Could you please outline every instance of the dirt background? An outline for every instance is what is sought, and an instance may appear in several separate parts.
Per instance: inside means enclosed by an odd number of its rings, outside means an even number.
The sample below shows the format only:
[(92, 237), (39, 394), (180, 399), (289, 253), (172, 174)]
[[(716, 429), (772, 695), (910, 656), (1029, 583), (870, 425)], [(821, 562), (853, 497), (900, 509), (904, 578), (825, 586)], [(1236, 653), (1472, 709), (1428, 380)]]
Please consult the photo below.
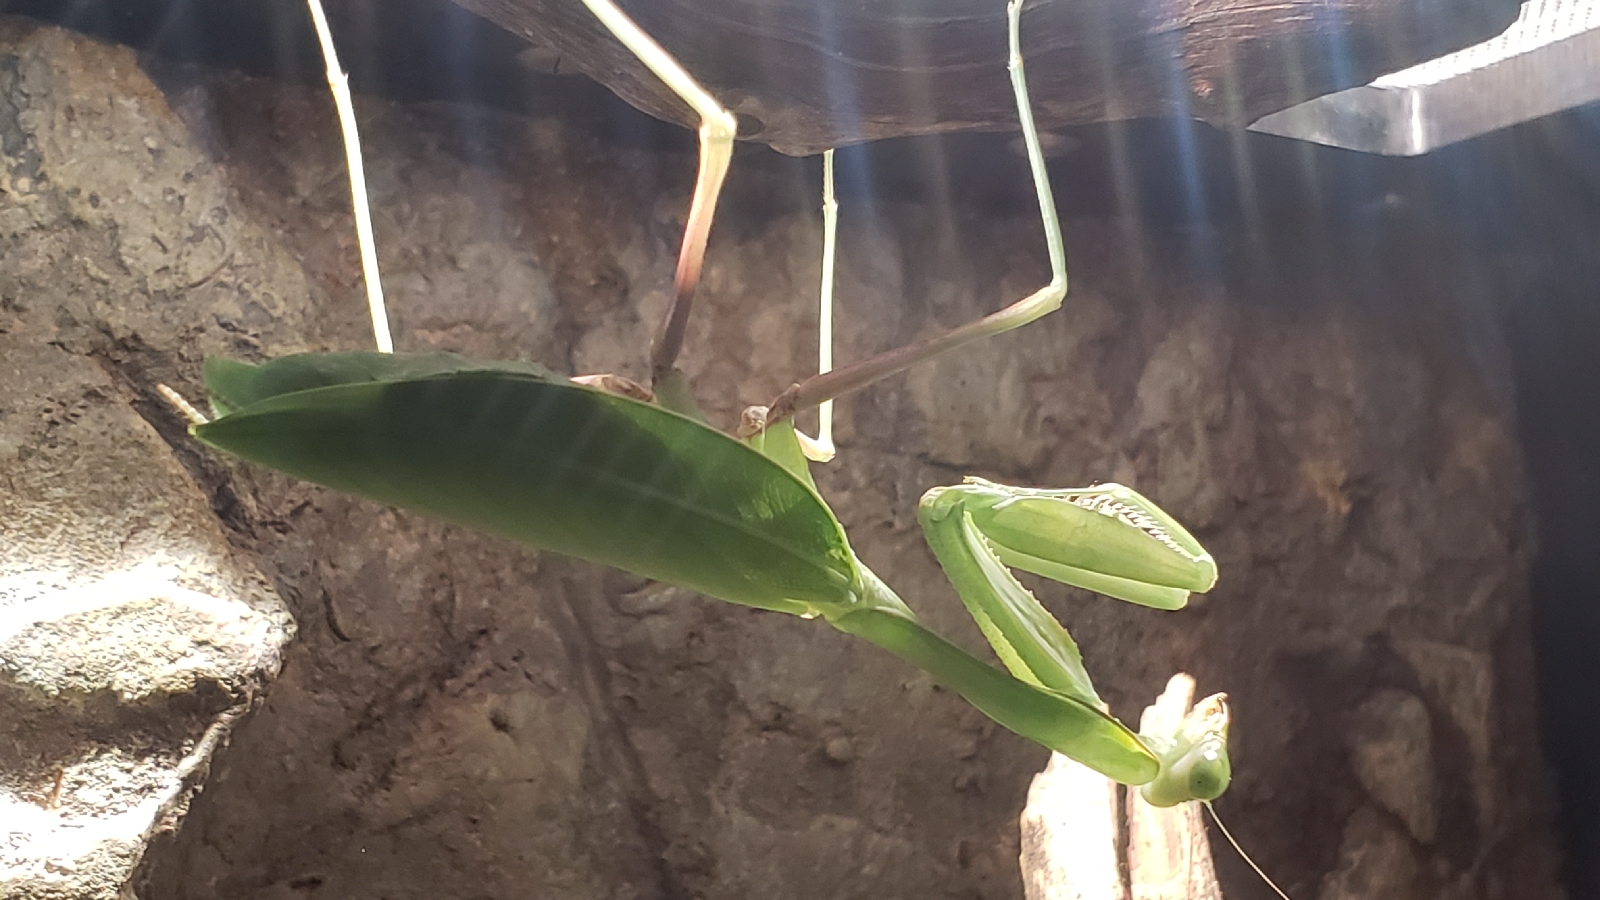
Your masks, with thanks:
[[(110, 374), (118, 397), (161, 434), (238, 548), (267, 574), (299, 624), (279, 677), (221, 755), (179, 829), (156, 836), (136, 882), (144, 898), (435, 897), (1018, 897), (1016, 816), (1045, 751), (999, 729), (923, 675), (822, 625), (736, 608), (305, 486), (201, 452), (152, 393), (157, 380), (197, 397), (199, 359), (367, 345), (339, 134), (322, 90), (158, 61), (10, 19), (0, 29), (0, 329)], [(1305, 183), (1295, 146), (1258, 142), (1249, 180), (1228, 173), (1225, 138), (1188, 160), (1157, 127), (1086, 132), (1057, 163), (1073, 286), (1062, 313), (852, 396), (840, 409), (841, 459), (817, 474), (859, 554), (941, 632), (981, 645), (914, 524), (920, 492), (970, 473), (1027, 484), (1131, 483), (1187, 524), (1220, 561), (1222, 584), (1183, 613), (1155, 613), (1047, 585), (1038, 592), (1073, 631), (1114, 711), (1129, 716), (1180, 668), (1233, 698), (1235, 783), (1217, 808), (1294, 897), (1560, 897), (1535, 721), (1527, 584), (1529, 549), (1507, 353), (1493, 305), (1515, 286), (1458, 225), (1397, 184)], [(665, 302), (693, 171), (693, 145), (609, 104), (557, 100), (529, 112), (358, 97), (381, 261), (400, 348), (534, 359), (562, 371), (642, 374), (648, 337)], [(852, 360), (978, 316), (1030, 291), (1048, 277), (1021, 160), (998, 138), (902, 142), (846, 156), (839, 264), (839, 358)], [(684, 366), (714, 421), (772, 397), (811, 365), (820, 235), (815, 164), (742, 147), (717, 221)], [(1236, 219), (1149, 216), (1191, 202), (1161, 163), (1214, 184)], [(1267, 896), (1234, 857), (1219, 854), (1228, 897)], [(3, 396), (5, 415), (36, 415), (35, 399)], [(1126, 141), (1166, 149), (1129, 157)]]

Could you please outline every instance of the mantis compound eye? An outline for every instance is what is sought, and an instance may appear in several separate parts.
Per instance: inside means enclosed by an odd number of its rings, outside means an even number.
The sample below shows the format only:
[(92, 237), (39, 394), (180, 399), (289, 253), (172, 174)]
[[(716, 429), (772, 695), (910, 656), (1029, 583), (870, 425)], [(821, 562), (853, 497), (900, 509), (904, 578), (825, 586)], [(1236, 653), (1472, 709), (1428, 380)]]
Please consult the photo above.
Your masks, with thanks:
[(1221, 740), (1214, 738), (1196, 747), (1186, 756), (1188, 792), (1195, 799), (1208, 801), (1219, 797), (1226, 790), (1231, 780), (1231, 764)]

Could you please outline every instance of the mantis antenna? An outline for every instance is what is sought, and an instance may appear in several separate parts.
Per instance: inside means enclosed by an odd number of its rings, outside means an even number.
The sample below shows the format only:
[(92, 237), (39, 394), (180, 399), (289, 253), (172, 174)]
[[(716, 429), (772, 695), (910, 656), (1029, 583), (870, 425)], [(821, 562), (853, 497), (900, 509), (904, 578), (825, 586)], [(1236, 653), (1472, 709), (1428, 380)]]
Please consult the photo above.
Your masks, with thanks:
[(393, 353), (393, 345), (382, 289), (369, 208), (359, 136), (346, 74), (339, 65), (334, 44), (320, 0), (307, 0), (326, 66), (326, 74), (335, 105), (345, 148), (359, 250), (371, 321), (377, 350), (384, 353)]
[(1200, 801), (1228, 842), (1246, 863), (1272, 890), (1282, 900), (1292, 900), (1286, 892), (1278, 886), (1242, 847), (1229, 830), (1215, 810), (1212, 802), (1208, 800)]
[[(831, 147), (823, 153), (823, 212), (824, 228), (821, 280), (819, 299), (818, 373), (822, 374), (832, 370), (833, 298), (838, 207), (834, 191), (834, 151)], [(815, 462), (828, 462), (835, 456), (836, 450), (832, 437), (833, 413), (833, 399), (822, 401), (818, 408), (819, 424), (818, 436), (814, 440), (796, 429), (796, 436), (806, 457)]]

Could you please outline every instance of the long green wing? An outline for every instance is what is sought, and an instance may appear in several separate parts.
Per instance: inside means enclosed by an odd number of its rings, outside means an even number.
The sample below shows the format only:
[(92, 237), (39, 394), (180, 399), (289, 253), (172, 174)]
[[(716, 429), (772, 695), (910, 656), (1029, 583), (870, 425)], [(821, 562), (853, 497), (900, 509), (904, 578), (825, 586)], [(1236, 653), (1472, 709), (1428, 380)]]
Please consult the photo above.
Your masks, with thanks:
[(214, 447), (305, 479), (390, 504), (411, 508), (544, 548), (681, 585), (732, 602), (798, 615), (854, 603), (855, 562), (836, 519), (814, 492), (777, 465), (734, 439), (656, 407), (523, 371), (467, 365), (464, 360), (363, 354), (288, 357), (258, 367), (212, 364), (207, 374), (223, 417), (193, 429), (195, 436)]
[(527, 375), (548, 380), (556, 379), (536, 364), (514, 361), (478, 362), (453, 353), (397, 354), (365, 352), (299, 354), (280, 358), (263, 365), (255, 365), (224, 358), (208, 358), (204, 365), (204, 380), (217, 416), (225, 416), (265, 399), (317, 388), (357, 383), (419, 379), (469, 371), (492, 371)]

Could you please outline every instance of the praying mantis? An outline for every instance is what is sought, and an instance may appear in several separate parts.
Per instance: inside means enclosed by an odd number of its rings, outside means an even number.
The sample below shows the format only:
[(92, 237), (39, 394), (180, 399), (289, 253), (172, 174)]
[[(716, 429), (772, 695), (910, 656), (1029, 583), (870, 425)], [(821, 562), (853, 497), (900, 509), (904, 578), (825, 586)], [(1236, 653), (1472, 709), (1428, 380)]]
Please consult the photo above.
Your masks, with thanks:
[(1050, 282), (1016, 304), (947, 334), (807, 379), (749, 412), (733, 436), (703, 421), (676, 367), (718, 193), (731, 156), (734, 120), (609, 0), (584, 0), (602, 22), (702, 115), (700, 172), (680, 254), (673, 300), (650, 351), (652, 384), (630, 396), (553, 375), (527, 363), (473, 361), (452, 354), (332, 353), (295, 355), (257, 365), (209, 359), (203, 375), (215, 416), (189, 410), (192, 435), (211, 447), (322, 485), (461, 523), (538, 548), (608, 565), (737, 604), (814, 619), (872, 643), (939, 678), (1000, 725), (1125, 784), (1136, 785), (1158, 806), (1219, 797), (1232, 776), (1226, 750), (1227, 708), (1221, 694), (1201, 702), (1183, 729), (1167, 735), (1139, 735), (1107, 713), (1071, 636), (1012, 574), (1014, 568), (1140, 605), (1172, 611), (1216, 583), (1216, 563), (1181, 525), (1136, 491), (1114, 484), (1067, 490), (1020, 489), (977, 479), (928, 491), (919, 505), (919, 521), (940, 564), (1004, 668), (998, 670), (934, 632), (858, 558), (808, 472), (808, 460), (832, 453), (796, 432), (793, 415), (956, 347), (1020, 326), (1060, 306), (1067, 286), (1063, 244), (1028, 100), (1019, 39), (1023, 0), (1008, 2), (1009, 66), (1053, 270)]

